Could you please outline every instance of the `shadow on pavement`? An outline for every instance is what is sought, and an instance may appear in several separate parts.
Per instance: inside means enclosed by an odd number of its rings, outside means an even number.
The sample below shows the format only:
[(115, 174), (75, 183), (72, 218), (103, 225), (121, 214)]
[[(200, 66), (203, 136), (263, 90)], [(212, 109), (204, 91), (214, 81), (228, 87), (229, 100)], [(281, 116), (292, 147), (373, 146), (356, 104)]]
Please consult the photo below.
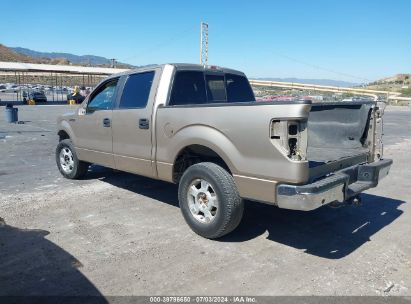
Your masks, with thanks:
[[(23, 106), (34, 107), (30, 105), (28, 105), (22, 101), (11, 101), (1, 100), (0, 103), (0, 107), (2, 106), (6, 106), (7, 104), (11, 104), (14, 106)], [(52, 100), (45, 102), (39, 102), (35, 105), (37, 106), (48, 105), (66, 105), (68, 104), (67, 100), (57, 101), (50, 101)]]
[[(370, 241), (370, 237), (399, 217), (403, 212), (397, 208), (405, 202), (399, 200), (368, 194), (362, 194), (362, 206), (351, 206), (347, 205), (337, 209), (323, 207), (313, 211), (307, 212), (280, 209), (270, 205), (248, 201), (246, 201), (243, 219), (238, 228), (233, 232), (217, 241), (224, 242), (241, 242), (250, 240), (268, 232), (267, 239), (273, 241), (305, 251), (306, 253), (330, 259), (337, 259), (342, 258), (354, 251), (366, 242)], [(178, 207), (177, 186), (164, 182), (126, 173), (113, 171), (109, 169), (102, 168), (89, 171), (89, 178), (97, 178), (113, 185), (151, 198), (170, 205)]]
[(248, 202), (245, 207), (244, 217), (239, 227), (233, 233), (222, 238), (221, 241), (236, 242), (247, 241), (268, 231), (267, 239), (302, 250), (306, 253), (330, 259), (337, 259), (342, 258), (354, 251), (366, 242), (370, 241), (370, 237), (391, 223), (403, 213), (398, 207), (405, 202), (399, 200), (367, 194), (362, 194), (362, 206), (351, 206), (347, 205), (337, 209), (325, 207), (309, 212), (295, 211), (275, 208), (271, 206), (252, 202)]
[(151, 198), (173, 206), (178, 207), (178, 187), (177, 185), (149, 178), (120, 171), (114, 170), (96, 165), (93, 165), (84, 179), (98, 179), (113, 185)]
[(106, 301), (97, 289), (79, 270), (82, 266), (80, 262), (64, 250), (45, 238), (49, 233), (48, 231), (35, 229), (21, 229), (7, 225), (0, 217), (0, 297), (4, 299), (4, 297), (59, 296), (94, 296), (101, 303)]

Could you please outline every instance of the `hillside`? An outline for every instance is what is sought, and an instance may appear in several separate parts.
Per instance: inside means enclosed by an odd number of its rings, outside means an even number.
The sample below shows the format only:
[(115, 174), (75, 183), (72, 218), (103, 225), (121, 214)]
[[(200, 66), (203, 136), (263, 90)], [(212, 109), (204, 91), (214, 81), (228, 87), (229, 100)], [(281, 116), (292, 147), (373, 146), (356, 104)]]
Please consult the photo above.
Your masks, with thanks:
[[(13, 62), (38, 63), (46, 64), (67, 65), (97, 66), (104, 67), (110, 67), (112, 62), (108, 59), (103, 57), (90, 55), (79, 56), (68, 53), (44, 52), (39, 52), (28, 49), (22, 48), (11, 48), (4, 45), (0, 44), (0, 61)], [(128, 64), (120, 63), (116, 63), (116, 68), (132, 68), (133, 66)]]
[(36, 63), (41, 63), (41, 60), (37, 60), (29, 56), (21, 54), (19, 54), (15, 52), (9, 48), (1, 44), (0, 45), (0, 61), (13, 62), (17, 62)]
[(70, 61), (65, 58), (61, 57), (62, 58), (45, 58), (47, 57), (41, 58), (33, 58), (32, 56), (15, 52), (13, 49), (0, 44), (0, 61), (13, 62), (21, 62), (30, 63), (45, 64), (66, 65), (70, 64)]
[(90, 55), (74, 55), (69, 53), (49, 52), (40, 52), (28, 49), (27, 48), (15, 47), (10, 49), (17, 53), (35, 58), (48, 58), (53, 59), (60, 58), (64, 58), (74, 64), (80, 64), (103, 65), (108, 65), (112, 62), (108, 59), (103, 57)]
[[(43, 52), (35, 51), (30, 49), (19, 47), (12, 47), (10, 49), (17, 53), (22, 55), (31, 57), (37, 60), (39, 59), (42, 60), (47, 59), (51, 61), (55, 60), (59, 60), (63, 59), (72, 64), (77, 65), (105, 66), (111, 66), (111, 60), (107, 58), (101, 56), (89, 55), (75, 55), (70, 53), (58, 52)], [(125, 68), (132, 67), (131, 65), (119, 62), (115, 65), (120, 68)]]
[(368, 84), (366, 88), (377, 90), (382, 90), (389, 91), (400, 92), (405, 96), (411, 96), (411, 74), (398, 74), (391, 77), (384, 78)]

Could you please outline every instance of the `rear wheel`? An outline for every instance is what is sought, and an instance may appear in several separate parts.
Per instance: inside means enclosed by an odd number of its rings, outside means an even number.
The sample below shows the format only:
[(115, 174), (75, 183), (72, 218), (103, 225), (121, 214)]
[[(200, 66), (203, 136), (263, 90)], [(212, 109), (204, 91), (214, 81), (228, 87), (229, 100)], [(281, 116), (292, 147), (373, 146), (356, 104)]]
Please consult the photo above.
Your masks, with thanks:
[(204, 162), (190, 166), (184, 173), (179, 184), (179, 198), (180, 208), (187, 223), (193, 231), (202, 236), (211, 239), (218, 238), (231, 232), (237, 227), (241, 220), (244, 207), (233, 178), (227, 171), (220, 166), (213, 163)]
[(65, 139), (60, 141), (56, 149), (56, 160), (57, 166), (61, 174), (65, 177), (69, 179), (78, 179), (82, 177), (86, 174), (88, 170), (89, 164), (78, 159), (71, 141), (70, 139)]

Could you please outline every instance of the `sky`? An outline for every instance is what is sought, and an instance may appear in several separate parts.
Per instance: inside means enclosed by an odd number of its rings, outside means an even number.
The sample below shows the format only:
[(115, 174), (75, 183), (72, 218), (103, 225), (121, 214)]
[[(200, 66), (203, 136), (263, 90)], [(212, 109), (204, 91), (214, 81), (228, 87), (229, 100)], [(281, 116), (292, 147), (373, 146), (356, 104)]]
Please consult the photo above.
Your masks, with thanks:
[(136, 65), (173, 62), (199, 63), (200, 29), (201, 20), (209, 23), (209, 64), (228, 67), (244, 71), (250, 77), (288, 77), (344, 80), (352, 82), (367, 82), (401, 73), (411, 73), (411, 0), (340, 0), (298, 0), (290, 1), (268, 0), (166, 1), (119, 0), (115, 1), (96, 0), (45, 1), (2, 0), (0, 4), (0, 43), (13, 47), (19, 46), (39, 51), (65, 52), (80, 55), (90, 54), (101, 56)]

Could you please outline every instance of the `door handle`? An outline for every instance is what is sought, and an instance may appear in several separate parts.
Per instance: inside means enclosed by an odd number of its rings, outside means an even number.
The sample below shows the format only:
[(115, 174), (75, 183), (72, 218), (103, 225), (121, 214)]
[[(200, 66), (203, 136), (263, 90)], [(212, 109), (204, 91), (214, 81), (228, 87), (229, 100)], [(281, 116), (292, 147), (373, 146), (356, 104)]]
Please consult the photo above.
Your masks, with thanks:
[(106, 127), (110, 127), (111, 125), (111, 120), (108, 118), (104, 118), (103, 121), (103, 126)]
[(142, 129), (149, 129), (149, 119), (142, 118), (144, 119), (139, 119), (139, 128)]

